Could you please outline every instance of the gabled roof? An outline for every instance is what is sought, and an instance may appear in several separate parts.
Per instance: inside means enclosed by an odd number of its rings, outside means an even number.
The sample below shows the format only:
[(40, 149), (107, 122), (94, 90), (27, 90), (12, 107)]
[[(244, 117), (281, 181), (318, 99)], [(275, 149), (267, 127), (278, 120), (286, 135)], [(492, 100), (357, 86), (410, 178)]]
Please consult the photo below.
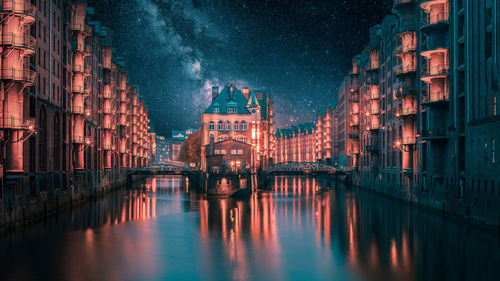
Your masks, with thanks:
[(286, 129), (278, 129), (276, 132), (276, 136), (278, 137), (282, 134), (286, 137), (291, 137), (293, 133), (294, 134), (296, 135), (300, 132), (301, 133), (306, 133), (304, 132), (312, 133), (313, 130), (317, 128), (315, 123), (305, 123), (303, 124), (298, 124)]
[[(227, 107), (233, 107), (237, 108), (236, 113), (239, 114), (250, 114), (250, 111), (246, 107), (248, 101), (245, 97), (240, 90), (235, 87), (232, 87), (233, 89), (232, 98), (230, 98), (231, 94), (230, 95), (231, 88), (227, 86), (213, 99), (209, 107), (205, 110), (204, 114), (209, 114), (213, 113), (220, 114), (227, 114)], [(214, 113), (213, 108), (219, 106), (219, 111)]]

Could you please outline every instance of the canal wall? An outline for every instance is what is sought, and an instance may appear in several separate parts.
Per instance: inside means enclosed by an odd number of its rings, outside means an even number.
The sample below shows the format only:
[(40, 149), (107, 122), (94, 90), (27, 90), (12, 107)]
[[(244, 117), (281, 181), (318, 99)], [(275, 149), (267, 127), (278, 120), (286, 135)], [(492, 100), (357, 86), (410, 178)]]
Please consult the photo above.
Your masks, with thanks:
[[(44, 218), (49, 215), (54, 214), (64, 209), (71, 208), (93, 199), (97, 198), (110, 191), (124, 186), (127, 182), (127, 169), (120, 170), (88, 171), (77, 172), (66, 174), (58, 172), (33, 175), (24, 175), (17, 178), (9, 178), (10, 182), (17, 182), (17, 188), (11, 198), (5, 198), (3, 208), (0, 209), (0, 230), (21, 225)], [(137, 179), (145, 176), (133, 176)]]
[(370, 172), (365, 173), (357, 171), (351, 175), (351, 184), (355, 187), (375, 192), (395, 199), (404, 201), (410, 204), (444, 216), (449, 217), (491, 229), (500, 231), (500, 198), (497, 196), (492, 196), (477, 194), (473, 192), (467, 192), (455, 185), (444, 182), (436, 182), (424, 184), (416, 184), (399, 179), (399, 174), (389, 175), (385, 177), (379, 174), (374, 177)]

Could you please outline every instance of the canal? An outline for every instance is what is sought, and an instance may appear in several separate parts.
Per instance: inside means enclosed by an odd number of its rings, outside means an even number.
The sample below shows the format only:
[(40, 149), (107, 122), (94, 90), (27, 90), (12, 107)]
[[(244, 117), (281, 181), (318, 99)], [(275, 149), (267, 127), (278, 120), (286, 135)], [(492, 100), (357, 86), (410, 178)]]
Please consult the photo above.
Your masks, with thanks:
[(74, 209), (30, 225), (23, 230), (7, 231), (0, 234), (0, 280), (234, 280), (500, 280), (500, 241), (498, 233), (477, 229), (366, 191), (335, 186), (334, 181), (323, 178), (277, 177), (271, 182), (272, 192), (262, 193), (250, 199), (239, 201), (228, 198), (204, 198), (195, 192), (195, 188), (183, 177), (151, 177)]

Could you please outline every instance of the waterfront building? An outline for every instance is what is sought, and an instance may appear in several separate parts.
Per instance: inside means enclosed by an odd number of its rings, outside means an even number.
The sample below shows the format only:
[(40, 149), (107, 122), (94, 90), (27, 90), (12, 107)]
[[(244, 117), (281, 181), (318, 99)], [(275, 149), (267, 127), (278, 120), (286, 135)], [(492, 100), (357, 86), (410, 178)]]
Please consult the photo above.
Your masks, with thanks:
[[(500, 37), (498, 33), (499, 4), (492, 0), (461, 0), (457, 1), (439, 0), (394, 0), (393, 15), (388, 15), (380, 24), (370, 28), (370, 39), (363, 51), (353, 59), (352, 68), (339, 89), (338, 100), (334, 112), (337, 136), (333, 137), (334, 161), (343, 164), (343, 160), (351, 157), (351, 161), (345, 161), (345, 168), (353, 171), (353, 180), (355, 184), (368, 187), (430, 207), (495, 224), (499, 224), (500, 182), (496, 176), (500, 171), (498, 162), (497, 143), (500, 136), (500, 118), (498, 114), (498, 62)], [(355, 109), (351, 110), (350, 132), (345, 136), (348, 106)], [(349, 79), (351, 99), (346, 99), (346, 85)], [(347, 140), (351, 142), (351, 154), (345, 146)]]
[(147, 165), (149, 154), (149, 142), (147, 109), (142, 100), (137, 98), (138, 89), (128, 82), (125, 61), (114, 53), (111, 41), (111, 31), (92, 19), (94, 12), (84, 0), (38, 1), (18, 0), (0, 2), (0, 12), (4, 20), (0, 23), (2, 39), (0, 47), (2, 67), (0, 81), (0, 137), (2, 145), (0, 151), (0, 224), (13, 222), (31, 214), (63, 204), (68, 200), (103, 190), (124, 180), (126, 169)]
[(276, 157), (277, 163), (294, 162), (316, 162), (318, 153), (318, 144), (316, 127), (316, 123), (304, 123), (306, 124), (301, 124), (285, 129), (278, 129), (276, 133)]
[[(220, 93), (218, 87), (212, 88), (212, 101), (210, 105), (201, 116), (201, 143), (202, 147), (201, 156), (201, 168), (207, 172), (208, 168), (207, 157), (215, 153), (215, 149), (209, 149), (216, 144), (230, 139), (251, 145), (256, 149), (251, 149), (252, 157), (252, 165), (246, 167), (255, 170), (260, 168), (264, 169), (273, 163), (273, 141), (274, 137), (273, 124), (273, 104), (271, 95), (267, 92), (259, 91), (251, 91), (247, 87), (240, 90), (233, 85), (227, 85)], [(220, 162), (218, 166), (222, 166)]]

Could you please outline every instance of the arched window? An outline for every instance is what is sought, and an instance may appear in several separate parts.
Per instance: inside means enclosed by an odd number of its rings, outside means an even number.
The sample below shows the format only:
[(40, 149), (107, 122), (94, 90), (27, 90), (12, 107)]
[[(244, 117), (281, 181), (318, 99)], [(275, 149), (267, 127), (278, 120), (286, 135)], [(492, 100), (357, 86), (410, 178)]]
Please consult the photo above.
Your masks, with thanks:
[(235, 131), (239, 131), (239, 123), (236, 121), (233, 125), (233, 130)]
[(218, 124), (218, 128), (216, 128), (220, 131), (223, 131), (224, 129), (224, 125), (222, 121), (219, 121)]
[(231, 124), (228, 120), (225, 124), (225, 131), (231, 131)]
[(241, 124), (241, 131), (247, 131), (247, 125), (245, 121), (242, 121)]
[(212, 120), (209, 124), (209, 129), (210, 131), (214, 131), (215, 129), (215, 124)]

